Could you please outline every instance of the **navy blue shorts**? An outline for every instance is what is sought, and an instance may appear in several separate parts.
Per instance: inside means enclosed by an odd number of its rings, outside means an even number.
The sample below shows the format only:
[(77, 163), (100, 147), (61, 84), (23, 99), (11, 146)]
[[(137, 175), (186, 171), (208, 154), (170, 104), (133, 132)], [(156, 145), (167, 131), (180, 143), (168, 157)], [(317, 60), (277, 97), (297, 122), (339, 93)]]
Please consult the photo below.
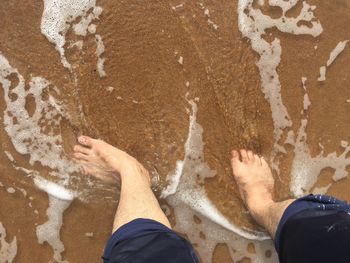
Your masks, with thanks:
[[(295, 201), (287, 207), (279, 223), (275, 237), (275, 246), (279, 256), (280, 263), (350, 263), (350, 206), (346, 203), (329, 196), (321, 195), (309, 195)], [(105, 249), (103, 258), (105, 263), (157, 263), (161, 262), (174, 263), (197, 263), (199, 261), (190, 243), (170, 229), (163, 225), (153, 220), (145, 219), (136, 219), (122, 226), (112, 235)]]
[(283, 215), (278, 226), (275, 237), (275, 246), (279, 256), (280, 263), (350, 263), (350, 207), (347, 203), (330, 196), (322, 195), (310, 195), (299, 199), (288, 206)]
[(162, 224), (150, 219), (136, 219), (122, 226), (116, 231), (113, 234), (107, 244), (103, 257), (104, 263), (177, 263), (181, 262), (186, 263), (198, 263), (199, 261), (190, 243), (172, 230)]

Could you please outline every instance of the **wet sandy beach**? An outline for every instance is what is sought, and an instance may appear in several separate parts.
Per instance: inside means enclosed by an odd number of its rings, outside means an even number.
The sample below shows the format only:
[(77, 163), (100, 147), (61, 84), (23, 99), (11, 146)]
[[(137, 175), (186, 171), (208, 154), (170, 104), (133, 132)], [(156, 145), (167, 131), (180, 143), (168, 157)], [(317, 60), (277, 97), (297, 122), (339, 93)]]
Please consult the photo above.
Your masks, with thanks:
[[(61, 5), (50, 5), (56, 1), (15, 1), (3, 0), (0, 5), (0, 177), (0, 262), (100, 262), (105, 243), (109, 238), (119, 191), (82, 174), (79, 167), (70, 159), (77, 135), (83, 134), (102, 139), (126, 151), (137, 158), (150, 172), (154, 181), (154, 190), (176, 230), (187, 236), (196, 248), (203, 262), (278, 262), (272, 243), (260, 227), (255, 224), (241, 201), (230, 167), (230, 149), (243, 147), (256, 151), (270, 161), (276, 181), (275, 199), (280, 200), (309, 193), (325, 193), (350, 201), (349, 186), (350, 76), (350, 26), (350, 1), (276, 1), (275, 7), (264, 1), (235, 0), (231, 1), (115, 1), (99, 0), (59, 1)], [(38, 231), (43, 225), (48, 227), (47, 233)], [(67, 193), (67, 200), (62, 200), (62, 193)], [(48, 214), (49, 207), (58, 213)]]

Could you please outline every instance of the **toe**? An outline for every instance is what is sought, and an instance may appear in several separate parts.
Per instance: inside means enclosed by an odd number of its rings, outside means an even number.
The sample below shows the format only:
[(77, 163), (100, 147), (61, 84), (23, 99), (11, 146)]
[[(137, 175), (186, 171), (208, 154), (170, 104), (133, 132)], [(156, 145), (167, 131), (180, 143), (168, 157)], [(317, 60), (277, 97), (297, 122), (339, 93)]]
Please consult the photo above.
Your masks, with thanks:
[(83, 160), (87, 161), (87, 155), (80, 152), (75, 152), (73, 155), (75, 159), (79, 160), (77, 161)]
[(239, 151), (233, 150), (232, 153), (231, 164), (233, 175), (236, 178), (239, 173), (239, 171), (242, 165), (242, 162), (240, 160), (240, 156), (238, 152)]
[(240, 163), (239, 154), (236, 150), (234, 150), (230, 153), (232, 153), (231, 163), (232, 167), (234, 167)]
[(247, 163), (249, 159), (248, 158), (247, 151), (243, 149), (241, 149), (240, 152), (242, 160), (242, 162)]
[(92, 145), (93, 139), (87, 136), (80, 136), (78, 139), (79, 143), (83, 145), (88, 147), (92, 147)]
[(247, 155), (249, 160), (252, 161), (254, 161), (254, 155), (252, 151), (247, 151)]
[(254, 153), (254, 158), (255, 162), (259, 163), (257, 164), (262, 164), (261, 161), (261, 159), (259, 155), (255, 154)]
[(261, 162), (262, 166), (264, 166), (268, 167), (269, 166), (267, 162), (264, 157), (260, 157)]
[(84, 174), (92, 175), (94, 172), (94, 170), (90, 167), (88, 165), (84, 165), (86, 166), (83, 166), (83, 171), (86, 173)]
[(82, 145), (75, 145), (73, 149), (75, 153), (76, 151), (78, 153), (89, 154), (91, 151), (92, 150), (86, 147), (80, 146)]

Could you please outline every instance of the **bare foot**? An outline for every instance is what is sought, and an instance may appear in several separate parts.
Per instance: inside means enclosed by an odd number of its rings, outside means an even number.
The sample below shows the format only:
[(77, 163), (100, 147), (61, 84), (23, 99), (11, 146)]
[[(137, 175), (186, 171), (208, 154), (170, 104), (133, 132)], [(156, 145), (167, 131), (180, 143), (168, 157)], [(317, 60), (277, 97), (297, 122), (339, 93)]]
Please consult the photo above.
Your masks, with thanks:
[(265, 214), (265, 211), (273, 204), (272, 193), (274, 185), (274, 180), (270, 169), (264, 158), (252, 153), (251, 151), (241, 150), (239, 153), (233, 149), (231, 163), (234, 177), (238, 185), (242, 198), (250, 212), (252, 216), (256, 219), (258, 223), (263, 224), (261, 216)]
[(77, 139), (80, 145), (74, 145), (74, 158), (82, 165), (85, 172), (108, 183), (118, 183), (122, 176), (127, 176), (131, 177), (139, 175), (146, 183), (150, 184), (150, 180), (149, 175), (146, 169), (133, 157), (113, 146), (99, 139), (93, 139), (87, 136), (81, 136)]

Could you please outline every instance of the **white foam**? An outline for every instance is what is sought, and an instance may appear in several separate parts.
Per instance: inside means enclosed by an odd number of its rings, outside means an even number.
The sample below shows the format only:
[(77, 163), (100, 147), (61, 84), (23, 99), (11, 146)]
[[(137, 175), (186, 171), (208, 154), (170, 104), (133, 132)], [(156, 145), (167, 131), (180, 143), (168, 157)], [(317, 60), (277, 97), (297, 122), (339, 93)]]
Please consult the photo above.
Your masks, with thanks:
[(93, 12), (92, 12), (87, 15), (82, 15), (82, 17), (79, 22), (73, 25), (73, 28), (76, 35), (85, 36), (86, 36), (88, 32), (92, 34), (95, 34), (96, 30), (96, 25), (91, 23), (94, 19), (98, 19), (102, 12), (102, 8), (98, 6), (95, 6), (95, 3), (93, 3)]
[(309, 110), (308, 109), (311, 104), (308, 94), (306, 94), (308, 93), (304, 94), (303, 109), (305, 110)]
[(345, 48), (349, 40), (344, 40), (346, 41), (340, 41), (337, 45), (331, 52), (328, 60), (326, 64), (326, 66), (321, 66), (320, 69), (320, 76), (318, 79), (318, 81), (325, 81), (326, 79), (326, 67), (332, 66), (331, 65), (339, 55)]
[(88, 26), (88, 32), (92, 34), (95, 34), (96, 32), (96, 25), (94, 24), (92, 24)]
[[(307, 112), (311, 103), (306, 91), (306, 78), (302, 78), (303, 88), (305, 92), (304, 97), (304, 105), (303, 107), (306, 115), (302, 120), (296, 137), (295, 143), (291, 143), (294, 147), (294, 156), (291, 173), (291, 182), (290, 189), (294, 196), (299, 197), (309, 193), (316, 183), (322, 170), (325, 168), (333, 168), (335, 171), (332, 178), (334, 182), (341, 179), (348, 175), (346, 168), (350, 163), (350, 158), (347, 158), (347, 155), (350, 151), (350, 147), (347, 141), (341, 140), (340, 145), (343, 149), (343, 153), (338, 156), (336, 152), (331, 153), (327, 155), (324, 155), (324, 147), (320, 143), (321, 152), (315, 156), (311, 156), (311, 153), (307, 144), (307, 136), (306, 129), (308, 121)], [(331, 186), (333, 184), (330, 184), (324, 187), (317, 187), (311, 192), (315, 194), (325, 194)]]
[(326, 66), (322, 66), (321, 68), (320, 66), (320, 75), (318, 79), (318, 81), (325, 81), (326, 79)]
[[(249, 231), (236, 226), (226, 219), (208, 198), (203, 185), (204, 179), (215, 175), (215, 171), (212, 171), (204, 161), (203, 148), (204, 146), (202, 138), (203, 129), (197, 122), (196, 116), (197, 110), (197, 105), (193, 100), (189, 100), (192, 110), (189, 117), (190, 121), (189, 128), (188, 137), (185, 144), (185, 153), (184, 160), (178, 161), (174, 172), (170, 178), (169, 184), (167, 188), (163, 190), (162, 195), (173, 209), (176, 220), (175, 229), (180, 232), (186, 233), (192, 243), (195, 243), (203, 261), (207, 263), (211, 262), (214, 249), (218, 243), (227, 243), (230, 252), (235, 260), (239, 260), (246, 256), (246, 248), (249, 242), (255, 243), (258, 256), (252, 256), (252, 263), (261, 262), (260, 256), (264, 254), (267, 249), (273, 250), (271, 241), (263, 241), (257, 242), (251, 240), (264, 240), (269, 238), (265, 233)], [(267, 259), (263, 262), (275, 262), (276, 258), (274, 254), (270, 259)], [(203, 222), (199, 224), (194, 222), (194, 215)], [(201, 238), (205, 235), (205, 239)]]
[[(52, 96), (49, 89), (49, 82), (43, 78), (39, 77), (33, 77), (29, 83), (29, 89), (25, 91), (25, 81), (18, 71), (9, 65), (5, 57), (0, 52), (0, 82), (4, 90), (4, 97), (6, 104), (6, 108), (4, 112), (4, 121), (5, 129), (9, 136), (16, 150), (20, 154), (28, 154), (30, 157), (30, 164), (37, 162), (44, 166), (51, 168), (50, 175), (60, 179), (61, 183), (67, 184), (70, 178), (72, 173), (79, 171), (79, 167), (68, 159), (65, 155), (62, 146), (62, 139), (60, 133), (60, 122), (62, 117), (66, 115), (64, 108), (59, 101)], [(34, 178), (35, 184), (42, 190), (48, 192), (50, 206), (47, 211), (49, 220), (44, 225), (38, 226), (37, 231), (38, 239), (40, 243), (47, 241), (52, 247), (54, 251), (54, 259), (58, 262), (68, 262), (61, 259), (61, 254), (65, 249), (59, 237), (59, 232), (62, 225), (62, 214), (76, 194), (55, 183), (53, 183), (39, 176), (38, 172), (25, 168), (15, 166), (13, 156), (8, 154), (8, 157), (15, 169), (19, 170)], [(34, 97), (35, 107), (34, 113), (30, 116), (25, 107), (27, 95)], [(8, 78), (13, 73), (19, 80), (16, 87)], [(45, 100), (42, 95), (44, 91), (49, 95)], [(53, 91), (59, 93), (58, 89), (54, 86)], [(9, 98), (14, 94), (16, 95), (15, 99)], [(31, 202), (28, 206), (32, 207)], [(11, 85), (14, 87), (10, 90)]]
[[(168, 203), (174, 208), (176, 221), (175, 229), (188, 235), (191, 241), (197, 245), (204, 262), (211, 262), (212, 253), (217, 243), (228, 243), (231, 254), (238, 261), (246, 256), (246, 240), (241, 237), (263, 240), (268, 237), (263, 233), (253, 233), (232, 225), (213, 205), (207, 197), (202, 185), (197, 181), (196, 174), (203, 180), (215, 174), (204, 161), (203, 154), (202, 129), (196, 121), (196, 106), (194, 101), (190, 101), (192, 108), (192, 115), (190, 115), (190, 124), (189, 135), (185, 147), (185, 156), (183, 161), (179, 161), (170, 185), (162, 192), (167, 198)], [(262, 89), (271, 107), (274, 126), (275, 149), (279, 152), (286, 152), (284, 148), (278, 143), (285, 128), (291, 127), (292, 123), (286, 108), (283, 103), (281, 95), (281, 87), (277, 71), (277, 67), (280, 62), (282, 49), (278, 38), (276, 38), (270, 43), (263, 39), (266, 30), (274, 27), (283, 32), (294, 34), (307, 34), (315, 37), (322, 33), (322, 26), (315, 18), (313, 14), (315, 7), (303, 2), (303, 7), (300, 13), (296, 18), (286, 17), (286, 12), (296, 5), (297, 1), (286, 1), (270, 0), (269, 4), (273, 6), (280, 6), (283, 12), (281, 18), (275, 19), (263, 14), (260, 10), (252, 8), (253, 0), (240, 0), (238, 4), (239, 28), (243, 36), (250, 39), (253, 50), (259, 54), (260, 58), (257, 63), (262, 81)], [(257, 250), (256, 256), (251, 257), (252, 262), (277, 262), (275, 253), (270, 259), (261, 259), (262, 249), (274, 250), (271, 242), (254, 242)], [(294, 145), (295, 138), (294, 133), (290, 130), (287, 137), (288, 143)], [(306, 111), (310, 104), (309, 96), (304, 96), (304, 107)], [(193, 223), (194, 214), (201, 219), (203, 223), (197, 224)], [(297, 25), (301, 21), (311, 22), (312, 28), (303, 25)], [(211, 16), (208, 11), (204, 10), (206, 16)], [(201, 237), (201, 233), (206, 236), (205, 241)], [(305, 86), (306, 78), (302, 80)], [(262, 6), (264, 1), (259, 1)]]
[(1, 222), (0, 223), (0, 262), (8, 263), (12, 263), (14, 260), (17, 254), (17, 240), (15, 236), (11, 242), (7, 242), (6, 239), (6, 230)]
[(175, 173), (174, 171), (172, 174), (167, 175), (168, 186), (162, 190), (161, 197), (161, 198), (165, 198), (169, 196), (170, 195), (175, 194), (177, 189), (180, 182), (181, 177), (183, 172), (184, 163), (182, 160), (178, 160), (176, 163)]
[(70, 201), (74, 199), (76, 195), (77, 194), (67, 189), (60, 185), (47, 180), (39, 176), (34, 177), (34, 182), (37, 187), (43, 191), (56, 198), (57, 199), (63, 200)]
[[(259, 68), (263, 87), (263, 91), (270, 104), (275, 131), (275, 145), (272, 157), (276, 156), (276, 152), (283, 153), (287, 153), (284, 147), (278, 143), (285, 128), (291, 128), (291, 121), (282, 100), (280, 93), (281, 88), (276, 69), (280, 62), (281, 46), (277, 37), (270, 43), (261, 38), (268, 28), (276, 27), (279, 31), (295, 34), (308, 34), (315, 37), (321, 34), (323, 30), (321, 24), (315, 18), (313, 12), (316, 6), (310, 6), (304, 0), (302, 10), (296, 18), (288, 18), (284, 16), (288, 10), (296, 5), (297, 0), (289, 1), (271, 0), (268, 4), (281, 7), (283, 14), (281, 18), (273, 19), (265, 15), (259, 10), (252, 8), (252, 0), (240, 0), (238, 5), (239, 21), (239, 28), (243, 35), (251, 40), (252, 48), (261, 56), (257, 64)], [(284, 143), (294, 146), (294, 157), (291, 175), (292, 179), (290, 187), (292, 193), (297, 197), (307, 194), (315, 184), (322, 169), (329, 167), (336, 169), (332, 180), (338, 180), (347, 176), (346, 166), (350, 164), (350, 159), (345, 157), (350, 150), (349, 146), (345, 147), (343, 152), (339, 157), (335, 152), (324, 156), (323, 151), (316, 156), (312, 156), (306, 142), (307, 137), (306, 132), (306, 127), (308, 120), (307, 112), (311, 103), (307, 93), (304, 96), (303, 106), (305, 117), (301, 122), (300, 127), (296, 137), (291, 129), (287, 129), (288, 133), (287, 139)], [(347, 41), (343, 41), (338, 44), (336, 48), (332, 51), (329, 59), (327, 65), (331, 65), (335, 59), (345, 48)], [(319, 80), (325, 80), (326, 66), (320, 69), (320, 76)], [(272, 167), (279, 173), (279, 162), (273, 159)], [(311, 27), (296, 25), (301, 21), (305, 21), (311, 23)], [(302, 82), (306, 93), (306, 78), (302, 77)]]
[(202, 9), (204, 10), (204, 14), (206, 17), (208, 25), (212, 26), (215, 30), (218, 30), (219, 27), (211, 18), (209, 9), (204, 6), (203, 3), (199, 3), (199, 4), (201, 8)]
[(344, 50), (346, 46), (349, 41), (350, 40), (346, 40), (344, 41), (340, 41), (334, 49), (334, 50), (331, 51), (330, 56), (327, 62), (327, 67), (329, 67), (335, 60), (339, 55)]
[(185, 7), (184, 6), (184, 4), (182, 3), (175, 6), (172, 6), (172, 10), (176, 11), (175, 10), (177, 9)]
[(95, 6), (95, 0), (44, 0), (44, 8), (42, 16), (41, 25), (41, 31), (51, 43), (55, 44), (55, 48), (59, 53), (61, 57), (61, 62), (66, 68), (71, 69), (71, 65), (67, 60), (65, 56), (65, 52), (64, 47), (66, 41), (65, 36), (67, 32), (70, 27), (70, 23), (80, 16), (86, 15), (87, 11), (91, 8)]
[(82, 40), (78, 40), (80, 41), (77, 41), (71, 44), (70, 47), (73, 48), (71, 47), (76, 47), (80, 50), (82, 50), (83, 46), (83, 42), (84, 43)]
[(307, 119), (302, 119), (295, 145), (294, 151), (295, 155), (292, 166), (291, 177), (291, 183), (290, 188), (292, 193), (297, 197), (310, 193), (311, 188), (315, 185), (320, 174), (323, 169), (329, 167), (335, 170), (334, 174), (332, 178), (335, 181), (342, 179), (348, 175), (346, 168), (350, 163), (350, 159), (346, 157), (350, 150), (350, 146), (345, 146), (342, 154), (338, 156), (336, 152), (331, 153), (325, 156), (323, 151), (313, 158), (307, 145), (307, 135), (306, 133)]
[[(64, 46), (66, 42), (66, 32), (73, 26), (74, 33), (79, 36), (86, 36), (87, 33), (94, 34), (96, 33), (96, 25), (91, 23), (96, 19), (98, 19), (102, 12), (102, 8), (100, 6), (96, 6), (96, 0), (44, 0), (44, 8), (41, 23), (41, 31), (50, 42), (54, 44), (57, 51), (59, 52), (63, 66), (72, 71), (72, 67), (66, 58)], [(104, 59), (101, 59), (100, 56), (104, 51), (102, 39), (99, 35), (95, 35), (97, 44), (96, 51), (98, 55), (98, 71), (101, 77), (105, 76), (103, 69), (103, 63)], [(79, 21), (72, 25), (73, 22), (80, 17), (81, 17)], [(77, 47), (81, 47), (83, 45), (79, 43)], [(101, 51), (101, 47), (103, 47), (103, 51)]]
[(184, 60), (182, 56), (180, 56), (178, 60), (178, 63), (182, 65), (183, 65), (183, 62)]
[(61, 254), (64, 252), (65, 248), (60, 238), (60, 230), (63, 224), (63, 219), (62, 219), (64, 211), (68, 208), (71, 202), (70, 200), (64, 200), (58, 199), (53, 196), (49, 195), (49, 206), (46, 212), (48, 217), (48, 221), (41, 225), (37, 226), (36, 231), (37, 236), (39, 244), (44, 244), (46, 241), (52, 248), (54, 253), (53, 258), (58, 263), (68, 263), (68, 261), (63, 259)]
[(4, 152), (8, 159), (12, 162), (14, 162), (14, 158), (10, 152), (5, 150)]
[(111, 86), (107, 86), (109, 87), (106, 87), (106, 90), (110, 93), (112, 93), (113, 92), (115, 88)]
[(312, 190), (312, 194), (317, 195), (315, 194), (320, 194), (324, 195), (327, 194), (327, 193), (329, 189), (332, 185), (331, 183), (326, 186), (322, 187), (315, 187), (313, 191)]
[(105, 58), (102, 58), (102, 56), (105, 51), (105, 47), (103, 43), (102, 38), (100, 35), (96, 34), (95, 38), (96, 42), (96, 47), (97, 45), (96, 51), (97, 59), (98, 57), (97, 63), (97, 67), (99, 75), (101, 78), (106, 76), (106, 71), (105, 73), (104, 66)]
[[(262, 85), (262, 90), (271, 107), (274, 126), (274, 133), (275, 141), (278, 142), (285, 128), (291, 127), (292, 123), (286, 108), (283, 103), (281, 95), (281, 86), (277, 71), (277, 67), (280, 63), (282, 50), (279, 39), (277, 37), (270, 43), (262, 38), (267, 29), (276, 27), (279, 31), (292, 34), (299, 35), (303, 34), (310, 35), (315, 37), (321, 34), (323, 30), (319, 21), (316, 21), (313, 12), (316, 6), (311, 6), (304, 1), (302, 9), (300, 13), (297, 17), (287, 17), (285, 13), (297, 4), (297, 0), (288, 1), (274, 0), (270, 0), (269, 3), (272, 6), (277, 6), (281, 8), (283, 12), (281, 17), (274, 19), (262, 13), (261, 10), (253, 8), (253, 0), (238, 0), (238, 11), (239, 29), (244, 37), (250, 39), (253, 50), (258, 53), (260, 57), (257, 63), (260, 73)], [(302, 21), (310, 22), (312, 26), (300, 25), (297, 24)], [(276, 144), (274, 149), (283, 149)]]
[[(50, 82), (41, 77), (32, 77), (28, 84), (29, 90), (25, 90), (25, 80), (19, 72), (9, 64), (7, 60), (0, 52), (0, 79), (4, 92), (4, 98), (6, 105), (4, 112), (4, 124), (5, 130), (10, 138), (13, 145), (19, 154), (27, 154), (30, 156), (29, 163), (32, 165), (37, 162), (52, 169), (51, 176), (58, 176), (67, 183), (71, 173), (79, 171), (79, 167), (67, 158), (62, 147), (62, 138), (60, 132), (60, 124), (63, 117), (69, 118), (64, 107), (51, 93), (60, 93), (56, 87), (49, 88)], [(27, 98), (32, 97), (35, 104), (35, 108), (31, 116), (25, 107)], [(11, 74), (19, 79), (17, 86), (8, 79)], [(44, 92), (48, 93), (47, 100), (42, 97)], [(9, 160), (14, 158), (8, 155)], [(14, 86), (11, 90), (11, 85)]]
[(15, 193), (17, 191), (12, 187), (10, 187), (6, 189), (7, 192), (11, 194)]

